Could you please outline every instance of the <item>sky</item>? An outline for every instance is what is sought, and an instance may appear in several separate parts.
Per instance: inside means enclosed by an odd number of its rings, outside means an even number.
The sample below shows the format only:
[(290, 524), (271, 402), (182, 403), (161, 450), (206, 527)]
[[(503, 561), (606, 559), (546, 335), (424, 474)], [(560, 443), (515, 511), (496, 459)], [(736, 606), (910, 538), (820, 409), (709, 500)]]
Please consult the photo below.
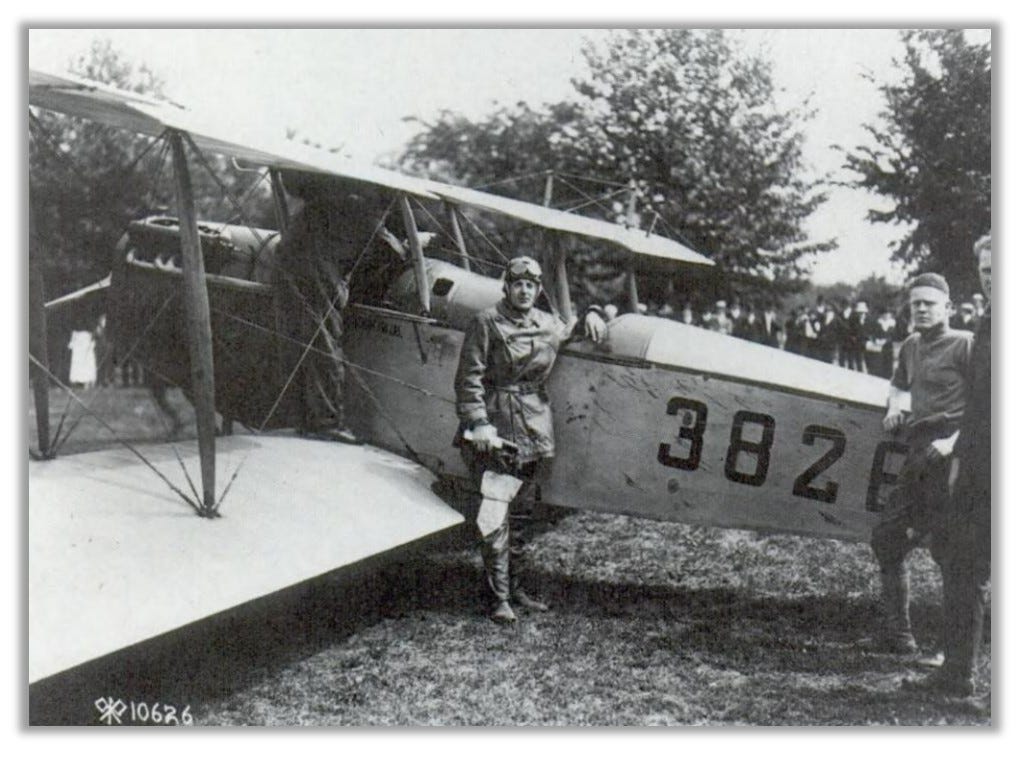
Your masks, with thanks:
[[(289, 126), (325, 145), (338, 145), (342, 134), (345, 151), (368, 160), (396, 154), (420, 127), (405, 117), (429, 120), (445, 109), (476, 119), (499, 106), (525, 101), (532, 107), (574, 96), (571, 80), (587, 73), (581, 49), (585, 40), (602, 41), (610, 32), (596, 29), (192, 29), (49, 29), (29, 31), (29, 66), (60, 72), (96, 38), (107, 38), (128, 60), (148, 65), (165, 83), (168, 97), (191, 108), (247, 121), (279, 138)], [(896, 29), (747, 29), (734, 32), (747, 52), (762, 55), (771, 61), (782, 107), (798, 106), (806, 97), (818, 113), (804, 128), (808, 136), (804, 157), (813, 174), (848, 179), (840, 170), (843, 154), (830, 148), (835, 143), (849, 148), (867, 141), (861, 125), (875, 120), (883, 105), (878, 89), (862, 76), (869, 73), (882, 82), (898, 77), (892, 62), (902, 49)], [(815, 283), (856, 282), (874, 273), (896, 282), (903, 281), (903, 272), (889, 261), (889, 243), (904, 234), (901, 228), (864, 221), (869, 207), (889, 208), (889, 201), (859, 191), (832, 187), (829, 201), (807, 221), (812, 240), (837, 239), (838, 249), (815, 259), (811, 271)], [(990, 38), (988, 29), (972, 33), (976, 42)]]

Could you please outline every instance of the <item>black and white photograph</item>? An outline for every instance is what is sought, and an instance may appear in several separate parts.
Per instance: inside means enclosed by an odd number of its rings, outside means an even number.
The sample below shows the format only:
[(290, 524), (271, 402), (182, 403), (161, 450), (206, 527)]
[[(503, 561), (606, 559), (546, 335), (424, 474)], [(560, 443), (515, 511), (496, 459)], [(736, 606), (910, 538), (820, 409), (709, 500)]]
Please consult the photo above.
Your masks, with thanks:
[(29, 727), (686, 727), (955, 726), (994, 729), (993, 499), (992, 308), (994, 22), (885, 25), (702, 24), (221, 28), (26, 24), (20, 125), (27, 230), (23, 415), (26, 717)]

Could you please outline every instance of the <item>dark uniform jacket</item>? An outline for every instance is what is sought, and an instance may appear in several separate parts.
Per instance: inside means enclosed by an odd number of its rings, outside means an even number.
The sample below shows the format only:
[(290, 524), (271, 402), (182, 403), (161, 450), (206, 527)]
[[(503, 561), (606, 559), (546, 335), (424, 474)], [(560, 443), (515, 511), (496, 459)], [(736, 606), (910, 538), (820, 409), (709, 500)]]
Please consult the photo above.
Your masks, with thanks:
[(925, 334), (914, 332), (901, 344), (897, 367), (890, 383), (898, 389), (911, 391), (911, 417), (907, 424), (908, 439), (927, 442), (933, 439), (948, 436), (958, 429), (965, 407), (965, 398), (971, 373), (970, 366), (973, 335), (966, 331), (951, 330), (944, 324)]
[(955, 508), (961, 510), (989, 512), (991, 492), (991, 312), (989, 307), (979, 320), (971, 356), (971, 379), (966, 398), (966, 405), (954, 456), (960, 459), (959, 478), (956, 487)]
[(817, 337), (816, 341), (817, 351), (820, 358), (826, 361), (831, 361), (839, 350), (843, 339), (844, 321), (840, 315), (834, 312), (830, 321), (827, 313), (819, 316), (816, 322)]
[(772, 347), (778, 348), (779, 344), (779, 336), (782, 331), (782, 327), (775, 317), (770, 315), (768, 317), (763, 313), (757, 315), (753, 339), (762, 344)]
[(488, 423), (496, 428), (500, 437), (517, 445), (519, 461), (526, 462), (553, 457), (555, 452), (553, 422), (545, 386), (561, 345), (571, 336), (572, 328), (556, 316), (535, 308), (522, 315), (503, 301), (477, 314), (467, 329), (455, 381), (458, 417), (460, 421), (459, 436), (466, 430)]

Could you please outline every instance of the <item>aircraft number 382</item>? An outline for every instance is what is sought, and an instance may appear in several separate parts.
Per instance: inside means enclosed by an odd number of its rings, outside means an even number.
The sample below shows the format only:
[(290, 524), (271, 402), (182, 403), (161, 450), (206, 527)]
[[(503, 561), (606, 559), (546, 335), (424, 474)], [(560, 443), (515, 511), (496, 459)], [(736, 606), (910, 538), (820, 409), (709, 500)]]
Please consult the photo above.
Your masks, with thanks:
[[(768, 414), (742, 409), (734, 413), (723, 459), (725, 478), (732, 482), (754, 487), (763, 487), (767, 480), (776, 433), (776, 419)], [(840, 485), (833, 477), (832, 468), (845, 454), (847, 447), (847, 435), (838, 428), (810, 423), (803, 429), (801, 444), (814, 448), (823, 443), (829, 446), (792, 480), (792, 495), (828, 504), (836, 503)], [(693, 471), (700, 468), (705, 449), (705, 437), (708, 425), (708, 406), (702, 401), (677, 396), (669, 399), (666, 410), (668, 415), (679, 417), (678, 444), (687, 448), (686, 456), (673, 452), (673, 445), (665, 441), (659, 444), (657, 458), (662, 465), (684, 471)], [(897, 473), (887, 469), (888, 454), (904, 455), (908, 446), (899, 440), (888, 439), (879, 442), (873, 455), (865, 504), (867, 511), (882, 511), (881, 488), (897, 483)]]

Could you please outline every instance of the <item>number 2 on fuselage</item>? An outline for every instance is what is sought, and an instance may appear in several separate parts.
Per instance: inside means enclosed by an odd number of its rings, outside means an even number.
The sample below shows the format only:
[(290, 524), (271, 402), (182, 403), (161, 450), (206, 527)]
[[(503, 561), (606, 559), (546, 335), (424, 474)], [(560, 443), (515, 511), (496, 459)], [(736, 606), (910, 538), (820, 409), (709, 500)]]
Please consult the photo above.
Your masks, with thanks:
[[(770, 415), (749, 410), (739, 410), (734, 414), (724, 455), (724, 476), (729, 481), (752, 487), (761, 487), (765, 485), (776, 440), (776, 420)], [(815, 449), (817, 456), (806, 469), (798, 473), (792, 483), (792, 496), (835, 505), (841, 484), (833, 478), (832, 468), (847, 452), (847, 436), (840, 428), (812, 424), (805, 426), (799, 444)], [(685, 456), (673, 454), (673, 444), (666, 442), (659, 443), (657, 459), (664, 466), (685, 471), (693, 471), (699, 468), (705, 448), (705, 435), (708, 425), (708, 406), (699, 400), (673, 396), (667, 403), (666, 414), (680, 418), (677, 444), (688, 448)], [(882, 508), (882, 487), (896, 484), (897, 474), (886, 469), (889, 453), (903, 454), (906, 447), (897, 441), (886, 440), (879, 443), (873, 457), (865, 503), (865, 509), (879, 512)], [(722, 442), (708, 441), (709, 446), (715, 446)], [(749, 460), (753, 463), (749, 468), (742, 464)]]

